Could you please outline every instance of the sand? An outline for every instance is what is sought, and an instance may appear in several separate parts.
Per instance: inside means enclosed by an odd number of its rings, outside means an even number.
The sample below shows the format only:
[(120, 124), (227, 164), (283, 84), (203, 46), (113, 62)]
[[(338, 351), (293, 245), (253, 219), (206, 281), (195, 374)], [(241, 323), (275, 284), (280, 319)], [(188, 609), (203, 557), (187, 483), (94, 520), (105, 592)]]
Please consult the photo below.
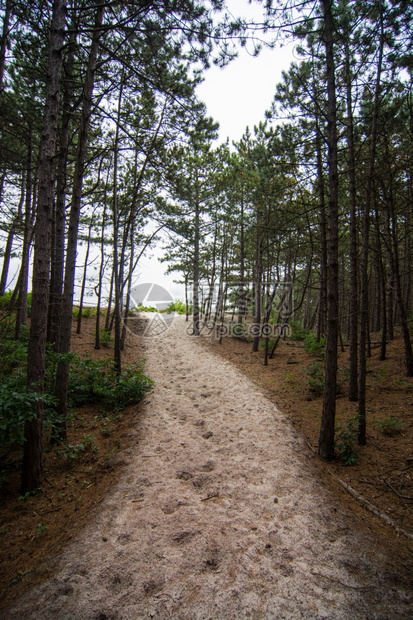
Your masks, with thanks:
[(289, 420), (250, 379), (206, 347), (196, 338), (187, 334), (184, 319), (178, 316), (164, 335), (146, 339), (147, 374), (155, 381), (155, 390), (146, 397), (137, 427), (131, 431), (129, 447), (117, 457), (127, 462), (121, 479), (85, 528), (61, 554), (54, 577), (26, 595), (3, 617), (8, 620), (25, 618), (50, 620), (227, 619), (371, 619), (413, 618), (413, 592), (394, 569), (375, 533), (349, 512), (323, 482), (310, 451)]

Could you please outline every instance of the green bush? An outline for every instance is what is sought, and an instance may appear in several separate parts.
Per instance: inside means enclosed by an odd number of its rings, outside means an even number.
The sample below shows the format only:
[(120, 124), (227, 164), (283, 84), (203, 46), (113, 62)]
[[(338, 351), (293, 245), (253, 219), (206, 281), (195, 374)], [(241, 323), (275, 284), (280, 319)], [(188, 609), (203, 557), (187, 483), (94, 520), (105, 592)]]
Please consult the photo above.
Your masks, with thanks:
[(395, 416), (390, 416), (385, 418), (376, 420), (374, 422), (375, 426), (385, 435), (392, 436), (398, 434), (402, 429), (404, 425), (402, 421)]
[(92, 402), (104, 401), (105, 406), (115, 411), (120, 411), (130, 404), (139, 402), (152, 387), (153, 382), (143, 374), (143, 362), (137, 362), (126, 367), (120, 376), (115, 374), (112, 360), (95, 361), (90, 358), (82, 358), (73, 355), (69, 378), (69, 402), (71, 407), (75, 407)]
[[(186, 305), (183, 301), (179, 300), (178, 300), (174, 302), (171, 302), (167, 308), (161, 311), (163, 313), (172, 313), (174, 312), (180, 315), (182, 315), (186, 314)], [(192, 307), (191, 306), (188, 310), (190, 314), (192, 310)]]
[(231, 326), (231, 336), (242, 340), (246, 340), (248, 336), (247, 330), (247, 326), (243, 323), (236, 323), (232, 325)]
[(309, 376), (308, 377), (307, 384), (311, 392), (315, 393), (317, 396), (321, 396), (323, 394), (325, 381), (324, 376), (322, 365), (317, 361), (313, 361), (307, 368), (302, 371)]
[(137, 306), (137, 310), (143, 312), (158, 312), (158, 310), (156, 307), (146, 306), (142, 305), (144, 304), (139, 303)]
[(354, 451), (354, 447), (357, 439), (358, 429), (358, 419), (356, 417), (349, 420), (343, 425), (339, 425), (335, 434), (335, 450), (345, 465), (351, 465), (355, 464), (357, 460), (357, 456)]
[(325, 338), (320, 338), (320, 341), (317, 341), (316, 335), (312, 333), (308, 333), (304, 338), (304, 348), (307, 353), (314, 355), (319, 355), (324, 354), (325, 350)]
[(9, 304), (12, 297), (12, 291), (7, 291), (4, 295), (0, 296), (0, 307), (5, 307)]
[(9, 446), (20, 445), (24, 442), (24, 425), (26, 421), (35, 417), (34, 408), (35, 403), (41, 399), (45, 404), (45, 422), (47, 423), (49, 408), (56, 404), (54, 397), (46, 393), (42, 395), (27, 389), (25, 377), (21, 374), (11, 376), (0, 384), (0, 453), (4, 453)]
[(106, 397), (112, 410), (116, 411), (120, 411), (130, 404), (138, 403), (143, 399), (145, 395), (153, 386), (153, 381), (143, 374), (143, 362), (137, 362), (126, 367), (121, 376), (112, 376), (112, 380), (110, 384), (109, 392)]
[(112, 360), (96, 361), (73, 354), (55, 354), (52, 350), (47, 351), (45, 391), (42, 395), (26, 387), (27, 344), (5, 338), (0, 344), (0, 456), (6, 454), (10, 447), (23, 444), (25, 422), (34, 416), (34, 405), (40, 399), (45, 403), (44, 420), (45, 430), (52, 430), (58, 426), (60, 421), (56, 412), (56, 400), (53, 394), (56, 371), (59, 361), (69, 361), (69, 383), (68, 404), (71, 408), (94, 402), (102, 402), (104, 406), (114, 411), (120, 411), (130, 404), (140, 401), (153, 384), (143, 373), (143, 362), (128, 366), (120, 376), (115, 375)]
[(105, 328), (99, 328), (99, 336), (100, 344), (105, 348), (109, 347), (114, 341), (111, 332)]
[[(82, 317), (86, 318), (90, 318), (92, 316), (96, 315), (97, 312), (95, 308), (89, 307), (86, 307), (82, 308)], [(80, 308), (74, 308), (72, 312), (73, 317), (77, 319), (79, 315)]]
[(303, 341), (308, 334), (309, 330), (303, 327), (301, 322), (299, 321), (292, 321), (290, 322), (291, 332), (291, 337), (290, 335), (291, 340), (299, 341)]

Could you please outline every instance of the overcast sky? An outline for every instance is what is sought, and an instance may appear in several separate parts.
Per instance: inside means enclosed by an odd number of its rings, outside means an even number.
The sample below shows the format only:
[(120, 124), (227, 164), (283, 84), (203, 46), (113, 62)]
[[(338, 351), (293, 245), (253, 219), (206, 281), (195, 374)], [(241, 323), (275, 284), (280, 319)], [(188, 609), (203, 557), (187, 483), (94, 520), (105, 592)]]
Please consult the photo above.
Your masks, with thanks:
[[(292, 47), (263, 48), (258, 57), (252, 56), (252, 44), (246, 48), (240, 48), (238, 57), (223, 69), (214, 66), (205, 73), (205, 80), (197, 89), (198, 97), (206, 103), (208, 115), (220, 123), (219, 142), (225, 142), (228, 136), (231, 143), (240, 139), (244, 133), (247, 125), (251, 129), (265, 118), (265, 111), (270, 108), (275, 92), (275, 87), (282, 77), (282, 71), (287, 69), (293, 59)], [(236, 17), (244, 17), (258, 22), (262, 21), (263, 7), (255, 1), (250, 5), (247, 0), (227, 0), (229, 11)]]
[[(280, 82), (283, 70), (287, 70), (293, 59), (292, 46), (272, 49), (264, 48), (256, 58), (246, 49), (239, 49), (239, 56), (223, 69), (214, 66), (205, 73), (205, 80), (198, 88), (198, 97), (206, 103), (208, 115), (220, 123), (219, 143), (225, 142), (228, 136), (230, 143), (240, 140), (248, 125), (251, 129), (265, 118), (265, 111), (270, 108), (275, 92), (276, 84)], [(140, 282), (147, 281), (159, 283), (169, 290), (173, 297), (183, 299), (183, 286), (174, 284), (173, 280), (181, 278), (178, 273), (168, 276), (163, 275), (167, 265), (158, 261), (157, 257), (162, 254), (161, 248), (154, 248), (148, 256), (142, 257), (139, 264), (141, 269)], [(262, 18), (262, 7), (256, 1), (249, 5), (248, 0), (227, 0), (228, 8), (234, 16), (255, 19), (258, 23)]]

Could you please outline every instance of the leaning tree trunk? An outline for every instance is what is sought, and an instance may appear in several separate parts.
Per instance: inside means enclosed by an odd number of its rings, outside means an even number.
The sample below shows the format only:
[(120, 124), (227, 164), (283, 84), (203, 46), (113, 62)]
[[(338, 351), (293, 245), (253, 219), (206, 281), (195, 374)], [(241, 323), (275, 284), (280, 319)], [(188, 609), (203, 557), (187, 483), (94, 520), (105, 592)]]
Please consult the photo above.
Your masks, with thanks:
[(30, 131), (29, 145), (28, 164), (26, 183), (25, 213), (24, 222), (23, 244), (21, 262), (21, 274), (19, 286), (19, 302), (16, 314), (15, 336), (17, 341), (20, 337), (22, 325), (27, 325), (27, 299), (29, 271), (29, 260), (30, 248), (32, 241), (32, 229), (33, 225), (32, 216), (32, 131)]
[(19, 219), (17, 216), (13, 221), (9, 230), (3, 257), (3, 264), (0, 282), (0, 296), (4, 295), (6, 289), (10, 264), (11, 257), (13, 245), (14, 237)]
[(92, 231), (94, 222), (94, 213), (93, 213), (90, 220), (88, 231), (87, 245), (85, 258), (83, 270), (83, 274), (79, 302), (79, 310), (76, 331), (77, 335), (81, 333), (82, 317), (84, 300), (85, 290), (86, 290), (87, 272), (89, 259), (91, 240)]
[(102, 217), (100, 249), (101, 251), (100, 263), (98, 281), (95, 291), (98, 297), (97, 304), (95, 339), (95, 349), (99, 351), (101, 347), (100, 338), (100, 317), (102, 300), (103, 284), (103, 277), (105, 265), (105, 230), (106, 222), (107, 200), (107, 193), (109, 181), (109, 177), (110, 165), (108, 168), (108, 177), (105, 185), (104, 198), (104, 205)]
[[(42, 394), (45, 376), (45, 357), (51, 241), (51, 221), (55, 172), (55, 156), (58, 116), (60, 81), (63, 44), (65, 36), (65, 22), (66, 0), (55, 0), (51, 24), (45, 102), (45, 108), (39, 158), (39, 177), (35, 231), (33, 271), (31, 325), (28, 352), (27, 375), (28, 390)], [(22, 494), (41, 487), (43, 466), (42, 458), (43, 422), (44, 403), (41, 397), (35, 399), (33, 406), (33, 415), (25, 422), (25, 435), (21, 487)]]
[(326, 65), (328, 104), (327, 116), (328, 120), (328, 159), (329, 181), (328, 226), (327, 301), (327, 321), (326, 344), (325, 373), (325, 385), (323, 401), (322, 418), (319, 440), (318, 453), (323, 460), (330, 460), (334, 458), (334, 441), (336, 402), (338, 319), (338, 151), (336, 89), (333, 34), (334, 36), (334, 24), (330, 0), (321, 0), (324, 22), (324, 39), (326, 54)]

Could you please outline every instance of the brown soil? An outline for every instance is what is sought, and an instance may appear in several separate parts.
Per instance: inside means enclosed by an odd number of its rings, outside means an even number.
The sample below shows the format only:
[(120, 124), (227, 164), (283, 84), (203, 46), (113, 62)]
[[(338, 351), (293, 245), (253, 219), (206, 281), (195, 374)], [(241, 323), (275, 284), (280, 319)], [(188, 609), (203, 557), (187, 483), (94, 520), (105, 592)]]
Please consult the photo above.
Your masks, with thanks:
[[(379, 348), (373, 345), (371, 358), (368, 363), (367, 384), (367, 445), (360, 448), (354, 440), (354, 453), (357, 459), (356, 464), (345, 465), (341, 459), (325, 466), (319, 462), (321, 471), (333, 473), (413, 536), (413, 378), (406, 377), (402, 339), (398, 334), (388, 347), (386, 361), (379, 361)], [(263, 367), (264, 355), (263, 349), (253, 354), (251, 343), (233, 338), (223, 338), (220, 345), (218, 338), (202, 339), (216, 352), (235, 365), (261, 387), (265, 389), (270, 397), (283, 412), (289, 415), (295, 426), (306, 438), (310, 447), (316, 452), (320, 430), (322, 403), (322, 395), (314, 393), (308, 385), (308, 368), (315, 363), (323, 366), (322, 358), (306, 353), (302, 343), (281, 340), (267, 367)], [(346, 426), (346, 422), (356, 418), (358, 404), (347, 401), (348, 383), (345, 379), (349, 366), (348, 347), (339, 354), (339, 396), (337, 400), (337, 419), (338, 435)], [(386, 418), (395, 417), (402, 423), (401, 429), (386, 430)]]
[[(412, 380), (403, 377), (399, 340), (391, 345), (387, 362), (369, 361), (369, 445), (357, 450), (358, 465), (321, 464), (301, 436), (316, 448), (322, 399), (310, 393), (303, 370), (314, 360), (300, 346), (282, 343), (268, 368), (262, 367), (262, 354), (251, 354), (251, 344), (228, 338), (220, 345), (210, 339), (186, 337), (182, 321), (178, 319), (164, 337), (147, 341), (148, 373), (155, 381), (156, 389), (140, 406), (130, 408), (119, 422), (107, 424), (96, 408), (82, 408), (77, 422), (70, 430), (69, 442), (76, 445), (86, 434), (93, 434), (98, 451), (90, 450), (69, 466), (49, 452), (45, 460), (45, 483), (42, 493), (24, 502), (18, 500), (18, 475), (11, 481), (2, 511), (0, 562), (4, 609), (13, 606), (2, 618), (26, 617), (47, 619), (208, 618), (409, 618), (412, 607), (411, 579), (413, 560), (412, 544), (360, 507), (327, 473), (331, 470), (406, 529), (412, 531)], [(74, 336), (74, 350), (97, 356), (93, 348), (93, 319), (85, 320), (83, 338)], [(371, 422), (376, 418), (382, 419), (395, 414), (404, 424), (400, 433), (385, 437)], [(341, 422), (355, 415), (356, 407), (344, 397), (338, 399), (338, 417)], [(144, 353), (141, 339), (131, 338), (124, 359), (133, 362)], [(348, 357), (343, 353), (340, 363), (345, 367)], [(111, 356), (110, 348), (98, 355)], [(288, 416), (299, 431), (292, 429)]]
[[(44, 485), (41, 493), (26, 500), (19, 499), (20, 475), (18, 471), (8, 475), (9, 483), (1, 488), (0, 505), (0, 608), (19, 597), (22, 593), (53, 574), (53, 561), (46, 566), (42, 566), (45, 561), (56, 556), (72, 539), (92, 517), (94, 509), (102, 502), (119, 476), (124, 460), (121, 452), (128, 443), (128, 431), (136, 425), (139, 419), (140, 406), (129, 407), (119, 418), (111, 421), (107, 414), (97, 405), (79, 408), (75, 419), (68, 425), (68, 444), (75, 446), (88, 437), (93, 441), (87, 450), (72, 462), (63, 456), (56, 456), (58, 450), (49, 451), (49, 446), (45, 444), (44, 467)], [(103, 360), (113, 357), (113, 345), (95, 351), (94, 346), (95, 319), (84, 317), (81, 336), (72, 331), (72, 350), (80, 355), (88, 355), (94, 359)], [(125, 363), (132, 363), (143, 356), (143, 350), (137, 350), (136, 346), (126, 345), (123, 358)], [(15, 459), (20, 459), (20, 454), (14, 454)]]

